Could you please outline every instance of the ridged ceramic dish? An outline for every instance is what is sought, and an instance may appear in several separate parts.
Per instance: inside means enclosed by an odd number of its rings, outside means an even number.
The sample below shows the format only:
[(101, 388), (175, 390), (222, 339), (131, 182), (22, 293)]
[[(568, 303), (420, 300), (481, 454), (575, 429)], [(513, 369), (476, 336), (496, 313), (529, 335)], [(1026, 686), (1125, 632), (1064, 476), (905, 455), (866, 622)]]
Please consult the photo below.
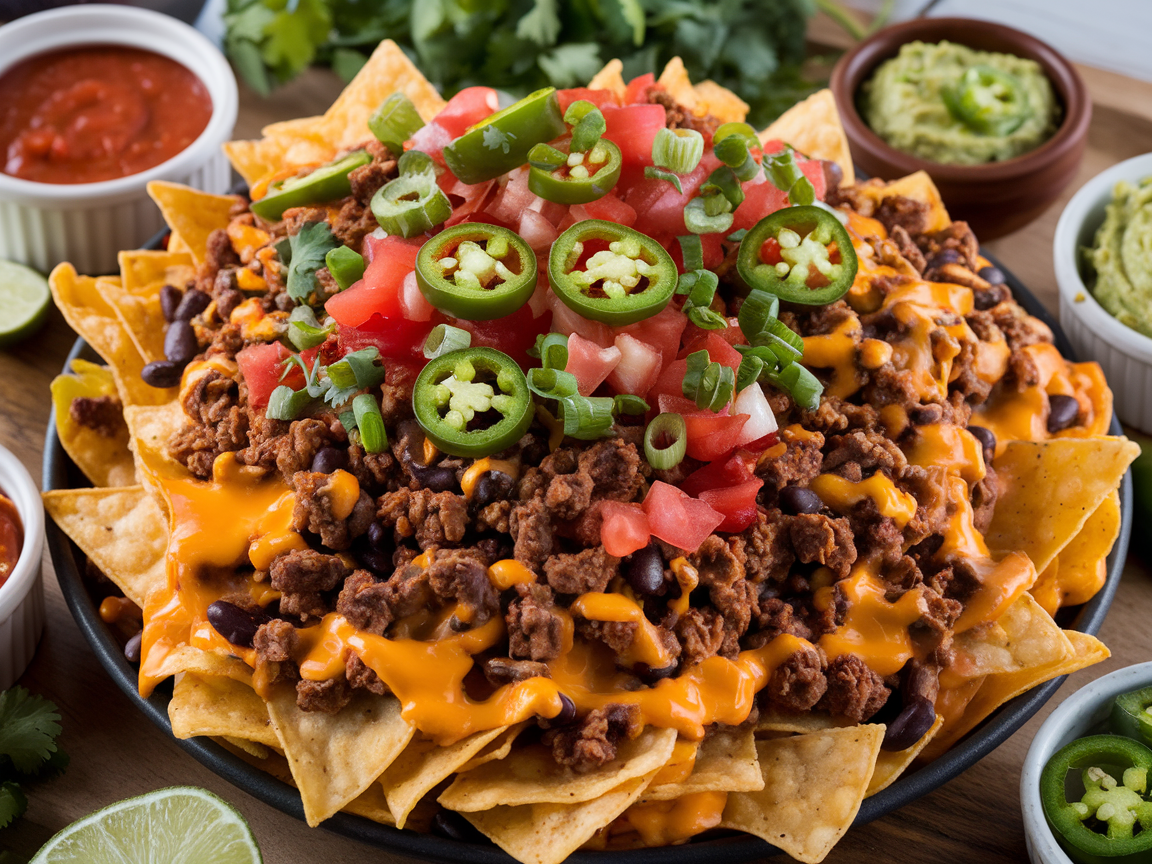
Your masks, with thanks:
[(12, 500), (20, 516), (23, 530), (23, 543), (15, 568), (0, 588), (0, 692), (11, 686), (30, 663), (43, 630), (45, 613), (41, 565), (45, 529), (43, 507), (36, 485), (20, 461), (7, 449), (0, 447), (0, 491)]
[(213, 193), (224, 193), (230, 185), (231, 168), (220, 146), (231, 138), (237, 115), (238, 98), (235, 79), (224, 57), (208, 40), (191, 27), (169, 16), (143, 9), (109, 5), (81, 5), (35, 14), (0, 27), (0, 71), (33, 55), (71, 46), (110, 44), (140, 48), (167, 56), (189, 69), (206, 85), (214, 110), (206, 128), (190, 146), (172, 158), (146, 171), (108, 181), (78, 184), (54, 184), (34, 182), (0, 173), (0, 258), (11, 259), (45, 272), (64, 259), (72, 262), (79, 272), (96, 275), (117, 270), (117, 250), (136, 248), (163, 226), (159, 211), (146, 194), (147, 183), (154, 180), (178, 182)]

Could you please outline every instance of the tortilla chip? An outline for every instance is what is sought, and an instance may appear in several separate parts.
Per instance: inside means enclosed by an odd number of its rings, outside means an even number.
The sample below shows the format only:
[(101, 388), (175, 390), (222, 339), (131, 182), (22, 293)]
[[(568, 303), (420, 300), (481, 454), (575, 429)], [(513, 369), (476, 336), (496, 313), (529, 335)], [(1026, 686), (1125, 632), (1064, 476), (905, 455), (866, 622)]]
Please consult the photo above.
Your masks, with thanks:
[(998, 621), (963, 632), (955, 637), (956, 658), (950, 668), (951, 672), (965, 678), (1016, 672), (1054, 663), (1071, 656), (1074, 651), (1068, 637), (1030, 593), (1024, 592), (1009, 608)]
[(830, 89), (822, 89), (790, 108), (757, 136), (762, 143), (775, 139), (783, 141), (811, 158), (825, 159), (837, 163), (843, 171), (842, 186), (855, 183), (855, 175), (847, 138), (842, 125), (834, 97)]
[[(176, 682), (168, 708), (173, 735), (181, 739), (199, 736), (219, 736), (257, 743), (264, 747), (279, 747), (279, 742), (269, 720), (266, 704), (251, 687), (228, 677), (210, 677), (184, 672)], [(250, 750), (256, 757), (262, 754)]]
[(179, 644), (164, 653), (159, 661), (148, 667), (149, 677), (156, 681), (184, 673), (190, 673), (206, 678), (229, 678), (250, 687), (252, 682), (252, 668), (237, 657), (202, 649), (186, 644)]
[(410, 812), (423, 797), (442, 781), (457, 771), (491, 742), (505, 733), (510, 727), (500, 727), (476, 733), (445, 748), (428, 739), (414, 739), (404, 751), (380, 777), (380, 784), (395, 824), (402, 829)]
[(211, 194), (179, 184), (163, 181), (151, 181), (147, 187), (148, 194), (160, 209), (165, 221), (173, 231), (177, 232), (186, 244), (196, 265), (203, 264), (207, 257), (208, 238), (214, 230), (226, 228), (230, 221), (231, 208), (240, 200), (237, 196)]
[(671, 97), (683, 107), (694, 114), (698, 113), (698, 98), (681, 57), (677, 56), (668, 61), (656, 83), (667, 91)]
[(996, 475), (1002, 479), (1002, 490), (985, 538), (992, 552), (1022, 551), (1032, 559), (1038, 572), (1042, 572), (1083, 528), (1088, 519), (1118, 486), (1129, 465), (1140, 452), (1139, 445), (1122, 437), (1101, 437), (1084, 439), (1064, 438), (1040, 442), (1012, 441), (995, 460)]
[(492, 741), (458, 769), (459, 773), (467, 772), (489, 762), (506, 758), (511, 751), (512, 746), (519, 734), (529, 724), (525, 722), (507, 728), (505, 732)]
[(1041, 575), (1030, 591), (1042, 607), (1052, 615), (1063, 606), (1077, 605), (1086, 602), (1102, 588), (1107, 576), (1107, 557), (1119, 534), (1121, 520), (1119, 490), (1113, 490), (1086, 522), (1083, 528), (1064, 548)]
[(131, 487), (55, 490), (42, 493), (45, 508), (56, 523), (103, 573), (118, 586), (127, 598), (143, 608), (150, 593), (166, 584), (166, 555), (168, 535), (166, 523), (156, 504), (140, 485)]
[(73, 374), (59, 375), (52, 381), (51, 388), (57, 434), (67, 454), (95, 486), (102, 487), (135, 485), (137, 481), (132, 456), (128, 446), (129, 438), (127, 425), (122, 422), (111, 436), (78, 423), (71, 416), (70, 410), (73, 399), (112, 396), (119, 398), (113, 373), (108, 367), (80, 359), (72, 360)]
[(244, 739), (227, 736), (213, 736), (213, 740), (217, 741), (217, 743), (225, 743), (236, 749), (244, 752), (258, 759), (267, 759), (272, 755), (272, 751), (267, 747), (256, 742), (250, 741)]
[(712, 115), (723, 123), (744, 121), (750, 106), (741, 99), (735, 93), (711, 80), (707, 79), (695, 85), (694, 89), (699, 109), (703, 109), (704, 113)]
[(119, 252), (119, 262), (121, 270), (121, 286), (112, 286), (103, 281), (99, 282), (98, 287), (107, 302), (113, 307), (145, 363), (165, 359), (164, 340), (166, 323), (161, 308), (160, 295), (165, 284), (182, 288), (196, 276), (190, 254), (155, 251)]
[[(259, 140), (239, 140), (227, 142), (222, 146), (232, 166), (251, 188), (261, 179), (276, 172), (283, 163), (285, 148), (282, 141), (267, 138)], [(172, 246), (171, 240), (169, 246), (170, 250)]]
[(875, 723), (766, 741), (758, 741), (756, 747), (765, 786), (760, 792), (736, 792), (729, 795), (721, 827), (734, 829), (758, 836), (805, 864), (821, 862), (852, 823), (865, 796), (886, 727)]
[(169, 229), (169, 236), (167, 248), (170, 253), (177, 254), (181, 253), (191, 255), (191, 251), (187, 244), (176, 231)]
[(437, 800), (446, 808), (469, 813), (485, 810), (501, 805), (512, 806), (542, 803), (567, 804), (592, 800), (635, 778), (652, 774), (668, 762), (676, 740), (676, 730), (648, 728), (637, 739), (620, 744), (616, 759), (581, 775), (570, 768), (558, 766), (549, 749), (540, 744), (519, 749), (504, 760), (489, 763), (458, 777)]
[(130, 447), (137, 461), (138, 472), (144, 485), (151, 488), (149, 469), (154, 470), (164, 465), (177, 465), (168, 452), (167, 443), (172, 436), (183, 428), (187, 420), (180, 403), (174, 401), (162, 406), (131, 406), (125, 409), (124, 415), (130, 434)]
[(655, 773), (629, 780), (593, 799), (573, 804), (530, 804), (518, 806), (498, 806), (479, 812), (466, 813), (465, 817), (482, 833), (520, 862), (527, 864), (558, 864), (619, 816), (636, 801)]
[(189, 252), (169, 249), (168, 251), (152, 250), (121, 251), (118, 256), (122, 286), (124, 290), (132, 294), (145, 296), (151, 293), (153, 285), (157, 283), (182, 287), (186, 282), (195, 277), (195, 272), (192, 257)]
[(887, 198), (897, 196), (909, 198), (928, 205), (928, 231), (936, 231), (946, 229), (952, 222), (937, 188), (929, 175), (924, 171), (918, 171), (902, 178), (887, 183), (863, 184), (859, 187), (859, 194), (871, 200), (876, 207)]
[(588, 85), (589, 89), (605, 89), (610, 90), (616, 94), (618, 98), (623, 99), (626, 92), (626, 84), (622, 77), (623, 64), (621, 60), (614, 58), (607, 63), (591, 80)]
[(758, 765), (753, 731), (749, 729), (734, 729), (712, 733), (700, 744), (691, 773), (683, 782), (649, 786), (643, 797), (643, 801), (668, 801), (685, 795), (704, 792), (757, 791), (763, 788), (763, 778)]
[(383, 791), (378, 784), (372, 783), (365, 791), (341, 808), (345, 812), (352, 813), (382, 824), (395, 825), (395, 821), (390, 810)]
[(331, 816), (368, 789), (406, 747), (414, 734), (416, 728), (401, 717), (401, 705), (397, 699), (360, 692), (336, 715), (303, 711), (297, 707), (294, 687), (276, 688), (267, 705), (270, 718), (301, 795), (307, 823), (313, 827)]
[(789, 714), (770, 708), (761, 712), (755, 728), (755, 732), (778, 732), (803, 734), (854, 725), (851, 721), (825, 714), (810, 712), (802, 714)]
[(907, 749), (900, 751), (890, 751), (882, 749), (878, 753), (874, 770), (864, 797), (871, 797), (889, 786), (899, 778), (916, 759), (922, 751), (932, 740), (943, 724), (944, 718), (938, 715), (933, 724), (920, 740)]

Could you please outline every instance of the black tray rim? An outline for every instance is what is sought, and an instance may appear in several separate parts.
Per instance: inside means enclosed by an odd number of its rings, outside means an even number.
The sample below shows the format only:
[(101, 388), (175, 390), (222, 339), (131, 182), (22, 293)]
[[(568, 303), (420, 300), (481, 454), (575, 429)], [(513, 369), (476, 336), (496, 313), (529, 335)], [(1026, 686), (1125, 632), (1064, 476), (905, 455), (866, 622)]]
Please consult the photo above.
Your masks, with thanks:
[[(1025, 724), (1057, 691), (1067, 676), (1061, 676), (1044, 683), (1006, 703), (945, 754), (915, 772), (906, 774), (886, 789), (864, 800), (853, 824), (865, 824), (893, 812), (940, 787), (989, 754)], [(103, 667), (124, 695), (159, 728), (171, 736), (166, 687), (143, 699), (137, 690), (137, 671), (125, 658), (84, 586), (76, 556), (79, 550), (50, 518), (46, 522), (47, 539), (57, 579), (72, 616)], [(458, 841), (435, 835), (402, 830), (340, 811), (321, 826), (340, 835), (415, 858), (447, 864), (511, 864), (516, 860), (493, 844)], [(739, 864), (783, 853), (757, 837), (735, 834), (670, 847), (604, 852), (576, 852), (567, 859), (568, 864), (603, 864), (610, 857), (614, 864)], [(305, 819), (300, 796), (296, 788), (260, 770), (208, 738), (174, 739), (175, 743), (214, 773), (259, 800), (299, 820)], [(1125, 563), (1133, 525), (1133, 490), (1130, 470), (1121, 481), (1121, 529), (1107, 561), (1106, 585), (1064, 625), (1095, 636), (1099, 630), (1117, 591)], [(1010, 271), (984, 250), (981, 254), (1003, 272), (1016, 300), (1030, 314), (1044, 321), (1053, 331), (1056, 346), (1067, 359), (1077, 359), (1064, 331), (1046, 308)], [(45, 436), (42, 487), (46, 490), (66, 488), (69, 460), (57, 436), (53, 407)], [(65, 373), (74, 358), (99, 359), (81, 337), (77, 339), (64, 365)], [(1108, 433), (1122, 436), (1124, 432), (1114, 416)], [(146, 246), (161, 249), (163, 232)]]

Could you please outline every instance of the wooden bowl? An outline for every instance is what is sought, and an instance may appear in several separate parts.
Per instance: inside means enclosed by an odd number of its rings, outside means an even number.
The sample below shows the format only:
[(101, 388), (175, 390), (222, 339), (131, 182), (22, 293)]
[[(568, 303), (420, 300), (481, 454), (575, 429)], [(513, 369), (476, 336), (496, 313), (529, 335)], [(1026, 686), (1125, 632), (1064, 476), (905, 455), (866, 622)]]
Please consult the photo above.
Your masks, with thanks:
[[(1047, 44), (1021, 31), (991, 22), (961, 18), (918, 18), (882, 29), (855, 46), (838, 60), (830, 79), (855, 164), (868, 175), (890, 180), (925, 169), (936, 183), (952, 217), (967, 221), (982, 241), (1003, 236), (1029, 223), (1054, 202), (1076, 173), (1085, 148), (1092, 107), (1083, 80), (1069, 61)], [(1012, 159), (980, 165), (947, 165), (926, 160), (893, 148), (871, 130), (856, 109), (856, 98), (861, 86), (881, 63), (897, 55), (902, 45), (917, 40), (933, 43), (944, 39), (976, 49), (1010, 54), (1038, 61), (1050, 80), (1062, 109), (1062, 121), (1055, 134), (1037, 148)]]

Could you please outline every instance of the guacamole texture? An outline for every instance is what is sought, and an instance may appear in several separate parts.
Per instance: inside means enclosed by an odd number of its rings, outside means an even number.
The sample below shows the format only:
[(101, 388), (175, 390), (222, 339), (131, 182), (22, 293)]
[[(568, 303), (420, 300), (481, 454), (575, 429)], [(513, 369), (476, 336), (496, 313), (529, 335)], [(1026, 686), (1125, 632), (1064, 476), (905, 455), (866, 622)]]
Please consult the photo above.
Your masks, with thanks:
[(1096, 273), (1096, 282), (1091, 292), (1104, 309), (1127, 326), (1152, 338), (1152, 176), (1135, 185), (1123, 180), (1115, 186), (1112, 199), (1107, 207), (1105, 220), (1097, 232), (1094, 245), (1089, 252), (1089, 259)]
[[(1038, 62), (1007, 54), (981, 51), (946, 41), (935, 44), (916, 41), (903, 45), (898, 55), (880, 65), (872, 77), (862, 87), (860, 110), (866, 122), (889, 146), (927, 160), (945, 164), (973, 165), (1009, 159), (1036, 148), (1055, 133), (1061, 112), (1050, 82)], [(985, 124), (966, 122), (957, 116), (956, 97), (949, 108), (949, 96), (963, 89), (973, 69), (993, 74), (1002, 73), (1012, 86), (1017, 123)], [(977, 105), (991, 96), (987, 88), (983, 93), (975, 93)]]

